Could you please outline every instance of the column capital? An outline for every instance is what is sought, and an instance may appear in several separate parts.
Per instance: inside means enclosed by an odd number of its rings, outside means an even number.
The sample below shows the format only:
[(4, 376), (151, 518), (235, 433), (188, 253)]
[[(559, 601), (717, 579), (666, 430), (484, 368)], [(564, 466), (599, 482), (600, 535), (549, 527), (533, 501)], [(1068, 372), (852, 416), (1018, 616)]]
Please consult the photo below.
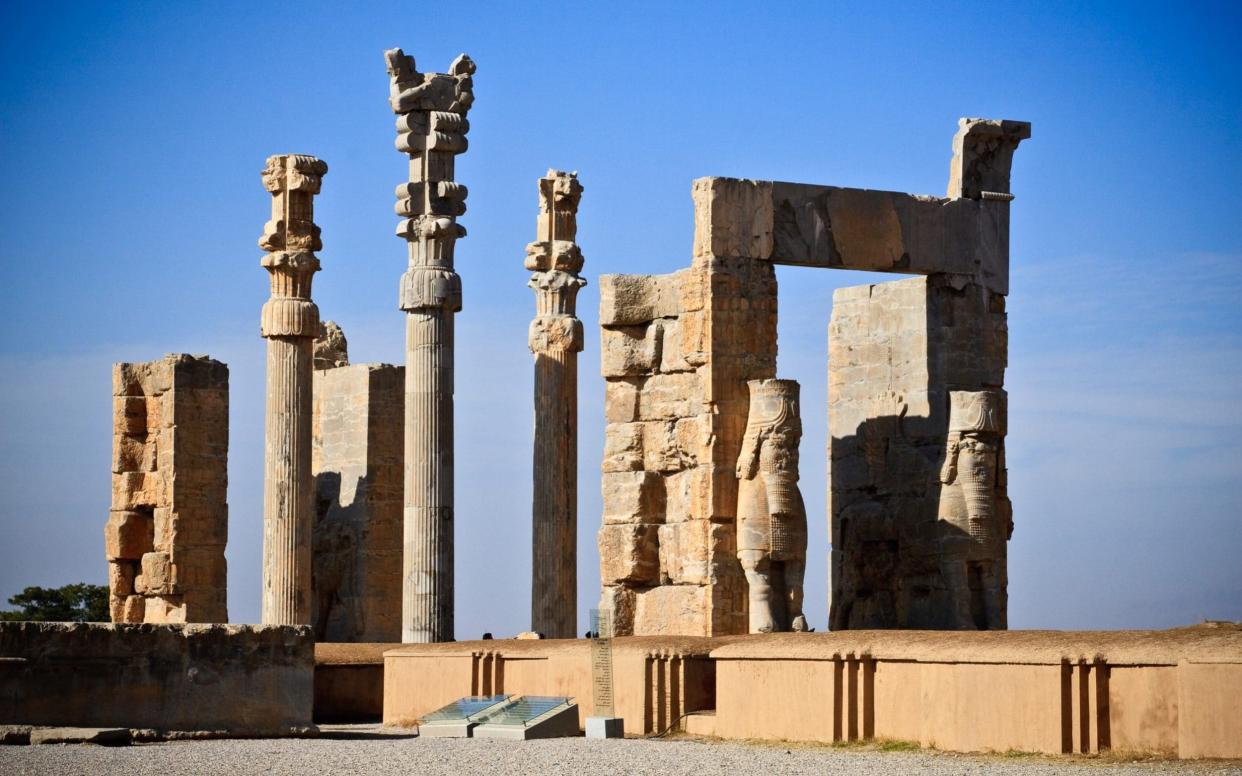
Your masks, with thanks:
[(320, 229), (313, 221), (313, 197), (320, 191), (327, 164), (313, 156), (296, 154), (270, 156), (262, 173), (263, 186), (272, 196), (272, 218), (266, 223), (258, 245), (267, 252), (260, 264), (270, 273), (271, 297), (264, 306), (261, 317), (261, 332), (263, 337), (316, 337), (319, 329), (318, 309), (311, 300), (312, 275), (320, 269), (320, 263), (314, 252), (322, 248)]

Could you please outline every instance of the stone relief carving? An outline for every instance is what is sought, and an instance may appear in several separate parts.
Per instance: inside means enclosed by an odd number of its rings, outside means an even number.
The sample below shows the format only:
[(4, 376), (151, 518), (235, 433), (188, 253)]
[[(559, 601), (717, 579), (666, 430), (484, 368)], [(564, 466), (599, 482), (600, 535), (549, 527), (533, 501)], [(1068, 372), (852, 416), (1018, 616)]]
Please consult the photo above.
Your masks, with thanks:
[(802, 610), (807, 537), (806, 512), (798, 485), (798, 447), (802, 432), (799, 411), (799, 385), (795, 380), (749, 380), (750, 410), (737, 467), (739, 481), (737, 519), (737, 549), (749, 588), (749, 630), (753, 633), (808, 629)]

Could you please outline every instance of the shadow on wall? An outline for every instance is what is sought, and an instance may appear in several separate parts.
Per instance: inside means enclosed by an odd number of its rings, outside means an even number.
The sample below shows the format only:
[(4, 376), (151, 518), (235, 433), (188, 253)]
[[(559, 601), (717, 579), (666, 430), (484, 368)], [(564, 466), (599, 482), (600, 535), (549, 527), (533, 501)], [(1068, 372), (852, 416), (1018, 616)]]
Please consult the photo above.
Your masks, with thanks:
[(361, 604), (358, 565), (359, 549), (363, 542), (359, 532), (365, 530), (366, 511), (367, 477), (358, 477), (353, 500), (347, 505), (341, 505), (341, 472), (319, 472), (316, 477), (317, 500), (313, 538), (313, 627), (317, 641), (353, 641), (362, 636), (365, 623)]
[[(1012, 531), (1012, 514), (1007, 495), (1004, 450), (1006, 398), (1003, 388), (1007, 336), (1003, 297), (971, 282), (947, 276), (933, 276), (839, 290), (834, 296), (829, 336), (829, 501), (831, 548), (830, 628), (1006, 629), (1006, 543)], [(833, 429), (853, 429), (852, 435), (837, 437)]]

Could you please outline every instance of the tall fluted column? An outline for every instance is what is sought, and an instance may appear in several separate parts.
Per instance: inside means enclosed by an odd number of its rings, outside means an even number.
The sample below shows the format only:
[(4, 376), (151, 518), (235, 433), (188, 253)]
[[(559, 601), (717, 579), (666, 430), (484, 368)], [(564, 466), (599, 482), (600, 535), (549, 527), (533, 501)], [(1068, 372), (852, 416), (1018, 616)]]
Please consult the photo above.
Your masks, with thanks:
[(313, 222), (313, 196), (318, 194), (328, 165), (314, 157), (302, 155), (269, 156), (262, 182), (273, 197), (273, 215), (258, 243), (268, 254), (261, 263), (270, 273), (271, 297), (262, 310), (261, 333), (268, 341), (265, 442), (263, 595), (261, 620), (265, 624), (309, 624), (311, 620), (312, 506), (311, 437), (313, 343), (319, 329), (319, 311), (311, 299), (312, 276), (321, 266), (313, 251), (321, 250), (320, 230)]
[(396, 232), (408, 242), (408, 266), (400, 284), (400, 308), (407, 312), (406, 361), (402, 642), (445, 642), (453, 639), (453, 314), (461, 309), (461, 282), (453, 267), (455, 241), (467, 233), (454, 219), (465, 212), (466, 187), (454, 182), (455, 156), (466, 151), (467, 112), (473, 101), (472, 78), (476, 65), (464, 54), (453, 61), (448, 74), (417, 72), (415, 61), (398, 48), (384, 52), (390, 79), (390, 104), (397, 116), (397, 150), (410, 156), (409, 181), (397, 187), (396, 213), (403, 218)]
[(540, 203), (536, 241), (528, 245), (525, 266), (534, 273), (528, 285), (536, 291), (536, 316), (530, 327), (529, 346), (535, 356), (535, 419), (533, 473), (532, 629), (550, 638), (573, 638), (576, 634), (577, 403), (577, 355), (583, 348), (583, 326), (575, 316), (577, 291), (587, 282), (578, 276), (584, 261), (576, 241), (576, 215), (582, 189), (576, 174), (551, 170), (539, 181)]

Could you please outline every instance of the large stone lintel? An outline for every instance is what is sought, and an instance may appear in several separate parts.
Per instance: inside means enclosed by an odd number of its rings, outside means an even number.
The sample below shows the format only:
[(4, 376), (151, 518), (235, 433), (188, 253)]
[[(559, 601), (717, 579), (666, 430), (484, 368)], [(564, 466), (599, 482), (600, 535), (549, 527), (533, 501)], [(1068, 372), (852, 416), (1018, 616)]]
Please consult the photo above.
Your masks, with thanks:
[(991, 290), (1008, 294), (1008, 201), (963, 198), (949, 199), (875, 190), (816, 185), (713, 177), (694, 181), (696, 214), (695, 259), (709, 257), (748, 257), (780, 264), (925, 275), (948, 274), (976, 277)]

